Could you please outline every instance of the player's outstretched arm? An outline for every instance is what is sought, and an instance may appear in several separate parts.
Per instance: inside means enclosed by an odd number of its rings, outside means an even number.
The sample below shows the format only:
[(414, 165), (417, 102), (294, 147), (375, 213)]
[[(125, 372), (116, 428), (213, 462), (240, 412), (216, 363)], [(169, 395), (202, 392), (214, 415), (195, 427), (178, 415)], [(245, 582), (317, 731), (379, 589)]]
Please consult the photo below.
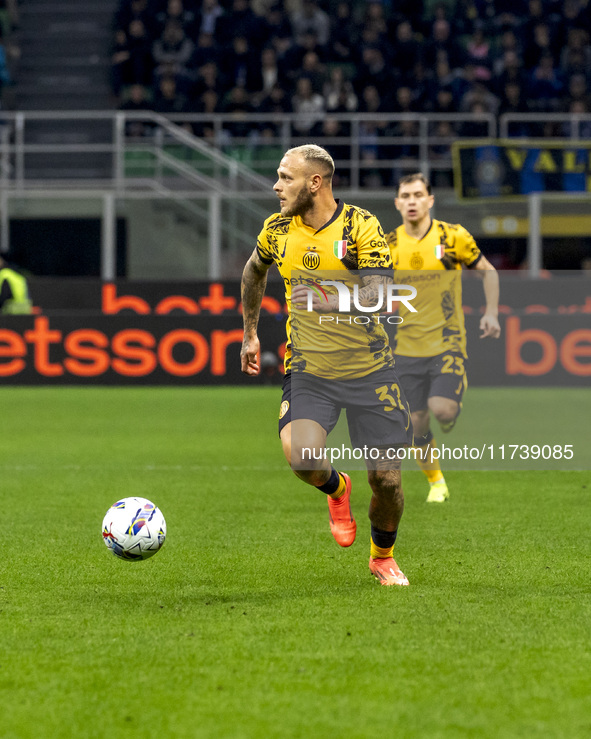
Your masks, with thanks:
[(499, 279), (498, 274), (494, 266), (482, 255), (475, 266), (474, 269), (481, 273), (486, 304), (485, 312), (480, 321), (480, 338), (490, 337), (495, 338), (499, 338), (501, 330), (498, 318), (499, 290)]
[(241, 286), (241, 291), (243, 315), (244, 335), (241, 353), (241, 371), (249, 375), (258, 375), (260, 371), (258, 360), (260, 345), (257, 333), (261, 302), (265, 291), (269, 266), (261, 260), (255, 248), (243, 271)]

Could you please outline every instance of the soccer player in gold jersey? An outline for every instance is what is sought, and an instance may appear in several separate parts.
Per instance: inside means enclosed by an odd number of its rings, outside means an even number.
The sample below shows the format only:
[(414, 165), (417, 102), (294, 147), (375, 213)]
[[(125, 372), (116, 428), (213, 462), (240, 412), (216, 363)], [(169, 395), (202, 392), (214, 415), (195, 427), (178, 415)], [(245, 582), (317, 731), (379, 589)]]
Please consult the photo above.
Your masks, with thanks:
[[(376, 218), (363, 209), (335, 200), (332, 189), (334, 162), (326, 150), (311, 144), (289, 149), (280, 162), (275, 190), (281, 209), (265, 221), (256, 246), (245, 267), (242, 279), (244, 338), (241, 354), (242, 371), (249, 375), (258, 375), (260, 343), (257, 334), (259, 311), (270, 266), (275, 263), (284, 281), (288, 308), (285, 378), (279, 417), (279, 434), (285, 456), (297, 477), (327, 495), (331, 531), (338, 544), (346, 548), (355, 542), (356, 526), (350, 507), (351, 481), (348, 475), (335, 469), (325, 453), (327, 437), (345, 407), (353, 447), (374, 449), (377, 456), (366, 463), (372, 495), (369, 510), (371, 529), (369, 570), (382, 585), (409, 585), (392, 555), (403, 508), (400, 463), (392, 453), (412, 443), (411, 415), (393, 370), (393, 356), (379, 314), (340, 312), (339, 285), (353, 282), (358, 306), (374, 306), (392, 279), (392, 262), (383, 231)], [(325, 289), (321, 275), (337, 276), (336, 290)]]
[(404, 177), (399, 184), (394, 205), (402, 217), (402, 225), (387, 235), (395, 270), (395, 280), (417, 287), (417, 297), (412, 303), (418, 312), (411, 314), (402, 303), (399, 313), (403, 321), (397, 326), (395, 356), (396, 371), (410, 405), (416, 444), (421, 450), (421, 461), (417, 459), (430, 484), (427, 502), (444, 502), (450, 494), (438, 461), (432, 462), (431, 448), (436, 446), (430, 426), (430, 414), (434, 415), (445, 433), (452, 429), (460, 412), (463, 394), (467, 386), (466, 365), (467, 355), (461, 289), (461, 271), (463, 266), (482, 275), (486, 306), (480, 322), (481, 338), (501, 336), (498, 315), (499, 280), (496, 270), (480, 251), (470, 233), (463, 227), (430, 218), (434, 200), (430, 183), (422, 173), (415, 173)]

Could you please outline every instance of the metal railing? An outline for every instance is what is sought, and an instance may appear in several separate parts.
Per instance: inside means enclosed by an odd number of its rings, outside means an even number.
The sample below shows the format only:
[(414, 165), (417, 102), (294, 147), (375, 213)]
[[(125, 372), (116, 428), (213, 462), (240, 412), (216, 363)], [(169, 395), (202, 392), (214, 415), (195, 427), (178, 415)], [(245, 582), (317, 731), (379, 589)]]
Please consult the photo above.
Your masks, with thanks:
[(529, 113), (527, 114), (502, 114), (499, 119), (499, 135), (501, 139), (520, 137), (582, 139), (591, 138), (591, 113), (582, 114), (562, 113)]
[[(323, 114), (317, 117), (317, 123), (307, 131), (299, 114), (189, 114), (164, 116), (151, 112), (93, 111), (32, 111), (2, 114), (2, 135), (0, 147), (2, 185), (20, 189), (53, 180), (72, 181), (85, 178), (89, 185), (113, 186), (117, 191), (129, 187), (163, 188), (180, 184), (197, 189), (216, 187), (226, 190), (262, 189), (273, 178), (281, 152), (294, 145), (314, 141), (335, 150), (336, 165), (346, 186), (350, 188), (389, 186), (395, 173), (420, 169), (428, 174), (432, 171), (452, 171), (451, 145), (458, 136), (493, 137), (497, 135), (497, 120), (492, 114)], [(75, 157), (101, 157), (108, 162), (99, 177), (82, 177), (80, 163), (72, 163), (69, 177), (63, 177), (64, 166)], [(128, 176), (128, 162), (146, 155), (146, 175)], [(62, 163), (60, 175), (55, 177), (52, 165), (36, 166), (39, 160), (53, 156)], [(55, 128), (54, 140), (41, 139), (36, 128), (41, 124)], [(79, 134), (60, 134), (60, 124), (72, 126), (79, 125)], [(105, 129), (97, 140), (86, 130), (101, 123)]]

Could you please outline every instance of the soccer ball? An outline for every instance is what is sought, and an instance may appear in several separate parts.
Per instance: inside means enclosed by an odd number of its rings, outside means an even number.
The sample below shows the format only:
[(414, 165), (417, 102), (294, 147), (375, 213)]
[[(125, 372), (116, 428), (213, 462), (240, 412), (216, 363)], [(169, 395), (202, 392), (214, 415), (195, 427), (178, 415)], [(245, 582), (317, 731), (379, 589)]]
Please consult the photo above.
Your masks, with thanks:
[(166, 522), (160, 509), (147, 499), (138, 497), (128, 497), (118, 501), (110, 507), (104, 518), (102, 526), (102, 535), (105, 544), (115, 556), (128, 561), (139, 561), (151, 557), (159, 551), (164, 543), (166, 535)]

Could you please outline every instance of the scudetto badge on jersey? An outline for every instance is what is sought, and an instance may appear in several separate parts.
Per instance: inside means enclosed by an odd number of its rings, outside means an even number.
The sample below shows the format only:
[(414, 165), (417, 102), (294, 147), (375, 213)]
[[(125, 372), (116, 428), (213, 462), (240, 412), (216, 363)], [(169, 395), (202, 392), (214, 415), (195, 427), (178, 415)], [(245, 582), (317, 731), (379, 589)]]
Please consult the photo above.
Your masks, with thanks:
[(445, 253), (445, 247), (443, 244), (439, 244), (434, 247), (434, 249), (435, 257), (440, 260), (441, 260)]
[(279, 415), (279, 419), (282, 419), (285, 415), (289, 409), (289, 401), (286, 400), (281, 403)]
[(336, 258), (340, 259), (344, 258), (347, 252), (347, 240), (338, 240), (333, 242), (333, 252)]

